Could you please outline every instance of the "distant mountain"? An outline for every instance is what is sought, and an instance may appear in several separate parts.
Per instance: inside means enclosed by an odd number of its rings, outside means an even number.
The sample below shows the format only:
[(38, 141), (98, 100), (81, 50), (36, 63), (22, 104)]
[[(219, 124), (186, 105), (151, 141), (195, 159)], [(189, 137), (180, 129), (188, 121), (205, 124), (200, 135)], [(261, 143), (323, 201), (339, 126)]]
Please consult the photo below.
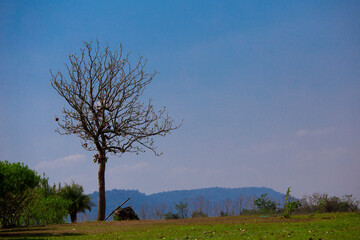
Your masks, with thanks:
[[(269, 198), (282, 204), (283, 200), (284, 194), (277, 192), (272, 189), (263, 187), (225, 188), (214, 187), (212, 188), (208, 188), (189, 190), (178, 190), (158, 193), (147, 195), (136, 190), (120, 190), (114, 189), (106, 192), (106, 216), (110, 213), (129, 197), (131, 199), (123, 206), (132, 206), (135, 212), (143, 219), (158, 219), (160, 215), (169, 212), (175, 213), (175, 203), (183, 202), (188, 204), (188, 214), (190, 217), (192, 212), (201, 210), (210, 216), (220, 215), (220, 212), (227, 212), (231, 214), (237, 214), (241, 209), (253, 207), (253, 201), (255, 197), (258, 197), (262, 194), (267, 193)], [(97, 206), (92, 209), (91, 213), (85, 216), (81, 215), (79, 219), (90, 220), (95, 220), (97, 213)], [(97, 205), (98, 199), (98, 192), (94, 192), (88, 196), (91, 196), (92, 202)]]

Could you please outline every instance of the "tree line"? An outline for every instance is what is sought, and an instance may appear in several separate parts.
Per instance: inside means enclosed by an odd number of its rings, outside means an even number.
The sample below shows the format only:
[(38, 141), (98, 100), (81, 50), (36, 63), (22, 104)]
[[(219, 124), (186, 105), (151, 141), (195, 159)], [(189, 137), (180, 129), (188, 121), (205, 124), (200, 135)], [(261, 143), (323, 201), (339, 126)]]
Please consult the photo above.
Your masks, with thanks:
[(191, 199), (185, 199), (176, 203), (168, 203), (166, 202), (151, 204), (149, 202), (145, 202), (141, 204), (138, 210), (138, 214), (141, 219), (162, 219), (177, 218), (217, 216), (227, 215), (232, 216), (240, 215), (246, 209), (254, 209), (255, 207), (253, 203), (256, 196), (240, 196), (236, 199), (232, 199), (228, 198), (221, 201), (212, 201), (208, 199), (203, 196), (199, 196)]
[[(49, 224), (64, 223), (69, 215), (72, 222), (76, 222), (78, 213), (85, 213), (86, 210), (90, 211), (94, 205), (89, 196), (85, 194), (82, 186), (73, 182), (62, 187), (60, 184), (51, 186), (43, 173), (42, 177), (22, 163), (10, 163), (7, 161), (0, 161), (0, 223), (3, 228), (23, 226), (37, 226)], [(232, 199), (228, 198), (221, 201), (213, 201), (202, 196), (198, 196), (190, 199), (184, 199), (176, 203), (163, 202), (159, 204), (152, 204), (145, 202), (140, 206), (137, 212), (140, 219), (171, 219), (195, 217), (230, 216), (237, 216), (247, 214), (281, 214), (285, 217), (289, 217), (293, 213), (343, 212), (355, 212), (359, 211), (359, 202), (351, 195), (345, 195), (342, 197), (330, 196), (326, 193), (322, 194), (316, 193), (306, 196), (301, 199), (296, 199), (290, 195), (290, 188), (288, 188), (283, 201), (271, 199), (266, 193), (259, 196), (249, 196), (241, 195), (237, 198)]]
[(233, 199), (228, 198), (218, 202), (212, 201), (202, 196), (190, 199), (185, 199), (176, 203), (168, 203), (164, 202), (157, 204), (150, 204), (146, 202), (141, 205), (138, 211), (139, 219), (170, 219), (204, 217), (229, 216), (235, 216), (255, 214), (282, 214), (285, 218), (289, 218), (291, 214), (310, 213), (339, 212), (358, 212), (360, 203), (356, 198), (351, 195), (345, 195), (341, 197), (331, 196), (325, 193), (323, 194), (316, 193), (297, 199), (290, 195), (290, 188), (288, 188), (286, 193), (282, 202), (281, 201), (272, 199), (265, 193), (258, 196), (245, 196), (241, 195), (237, 198)]

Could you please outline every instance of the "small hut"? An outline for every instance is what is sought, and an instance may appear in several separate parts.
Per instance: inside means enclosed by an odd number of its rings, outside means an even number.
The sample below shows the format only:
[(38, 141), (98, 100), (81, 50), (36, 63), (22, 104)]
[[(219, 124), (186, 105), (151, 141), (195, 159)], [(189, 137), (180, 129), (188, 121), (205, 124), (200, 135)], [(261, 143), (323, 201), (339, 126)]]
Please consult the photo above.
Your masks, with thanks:
[(129, 207), (117, 209), (114, 213), (114, 219), (115, 221), (130, 220), (139, 220), (139, 218), (134, 211), (130, 205)]

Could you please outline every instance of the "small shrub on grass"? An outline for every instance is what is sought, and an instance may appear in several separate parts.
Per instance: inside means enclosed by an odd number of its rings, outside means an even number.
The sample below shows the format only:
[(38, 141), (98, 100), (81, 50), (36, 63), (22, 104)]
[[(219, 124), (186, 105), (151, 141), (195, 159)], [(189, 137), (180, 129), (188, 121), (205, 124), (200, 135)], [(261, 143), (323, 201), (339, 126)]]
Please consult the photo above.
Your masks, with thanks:
[(169, 212), (165, 214), (164, 213), (164, 217), (166, 220), (175, 219), (179, 219), (180, 218), (178, 214), (174, 214), (170, 212)]
[(301, 201), (301, 208), (298, 210), (301, 212), (315, 212), (319, 213), (324, 212), (354, 212), (359, 211), (359, 202), (351, 195), (346, 195), (341, 198), (334, 196), (328, 196), (328, 194), (323, 194), (315, 193), (309, 196), (305, 196)]
[(187, 203), (180, 201), (178, 204), (174, 203), (175, 207), (178, 212), (178, 216), (181, 218), (187, 218), (188, 216), (188, 203)]
[(257, 211), (253, 209), (244, 209), (241, 211), (241, 215), (252, 215), (257, 214)]
[(263, 194), (258, 198), (254, 200), (254, 205), (261, 211), (259, 212), (266, 213), (272, 213), (276, 211), (276, 203), (267, 197), (267, 193), (266, 193), (264, 194)]
[(221, 217), (225, 217), (230, 216), (232, 215), (230, 213), (221, 211), (220, 214)]
[(301, 205), (299, 201), (291, 201), (290, 198), (290, 186), (287, 190), (287, 192), (285, 198), (284, 209), (283, 216), (286, 218), (290, 218), (291, 213), (293, 213), (296, 209), (300, 207)]
[(204, 217), (208, 217), (209, 216), (201, 211), (196, 211), (194, 212), (193, 212), (191, 216), (192, 216), (192, 218)]

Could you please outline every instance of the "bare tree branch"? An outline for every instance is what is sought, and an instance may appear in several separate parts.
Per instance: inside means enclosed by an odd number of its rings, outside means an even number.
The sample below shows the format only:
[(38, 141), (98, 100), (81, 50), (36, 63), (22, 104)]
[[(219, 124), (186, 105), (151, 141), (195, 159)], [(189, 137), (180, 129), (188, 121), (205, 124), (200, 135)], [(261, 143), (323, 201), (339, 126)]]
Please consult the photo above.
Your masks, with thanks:
[(137, 153), (149, 150), (160, 156), (154, 143), (154, 136), (165, 136), (173, 130), (179, 128), (181, 124), (175, 125), (173, 119), (169, 116), (166, 107), (156, 112), (150, 98), (147, 103), (139, 101), (145, 89), (153, 80), (157, 72), (149, 73), (145, 71), (146, 61), (141, 56), (133, 67), (129, 60), (130, 53), (123, 55), (121, 44), (118, 52), (111, 52), (107, 45), (101, 52), (99, 41), (93, 46), (92, 42), (84, 42), (84, 47), (80, 51), (79, 55), (73, 54), (68, 57), (69, 62), (66, 64), (68, 79), (60, 72), (55, 73), (51, 72), (51, 85), (68, 104), (71, 108), (63, 108), (61, 119), (57, 118), (59, 128), (55, 131), (63, 135), (75, 134), (81, 139), (83, 148), (89, 151), (97, 151), (94, 161), (105, 165), (107, 153), (117, 154), (121, 155), (126, 152)]

